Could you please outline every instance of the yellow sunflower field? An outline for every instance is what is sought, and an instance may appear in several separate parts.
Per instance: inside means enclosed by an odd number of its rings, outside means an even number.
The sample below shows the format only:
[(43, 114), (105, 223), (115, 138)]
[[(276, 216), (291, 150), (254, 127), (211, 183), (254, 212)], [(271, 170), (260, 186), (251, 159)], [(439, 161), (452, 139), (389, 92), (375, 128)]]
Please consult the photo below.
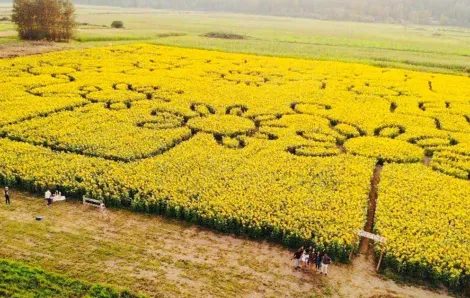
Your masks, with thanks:
[(344, 63), (267, 57), (138, 44), (85, 50), (52, 53), (28, 57), (0, 60), (0, 178), (2, 183), (39, 192), (51, 187), (73, 196), (87, 195), (102, 200), (108, 205), (176, 217), (227, 232), (267, 238), (292, 246), (311, 241), (341, 261), (347, 261), (350, 252), (358, 250), (357, 232), (365, 227), (372, 178), (376, 167), (382, 166), (373, 231), (388, 240), (376, 250), (386, 249), (385, 265), (404, 273), (441, 281), (456, 287), (462, 286), (470, 277), (470, 78)]

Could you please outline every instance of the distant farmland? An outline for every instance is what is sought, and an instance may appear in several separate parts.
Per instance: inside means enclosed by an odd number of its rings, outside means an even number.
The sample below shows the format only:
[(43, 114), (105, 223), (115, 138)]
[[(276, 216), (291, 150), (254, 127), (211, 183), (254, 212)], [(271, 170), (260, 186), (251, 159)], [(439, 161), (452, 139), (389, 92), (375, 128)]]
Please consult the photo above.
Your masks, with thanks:
[[(380, 66), (390, 66), (425, 71), (465, 74), (470, 73), (470, 29), (445, 27), (413, 26), (324, 21), (294, 18), (215, 13), (183, 12), (104, 7), (78, 6), (77, 12), (80, 25), (77, 35), (76, 47), (87, 47), (100, 45), (128, 43), (137, 41), (176, 46), (286, 57), (359, 62)], [(247, 38), (230, 40), (206, 37), (210, 32), (242, 35)], [(0, 22), (0, 43), (7, 41), (12, 42), (11, 38), (3, 37), (2, 30), (8, 31), (8, 35), (16, 35), (8, 22)], [(115, 20), (122, 20), (126, 29), (109, 29), (110, 24)], [(0, 16), (8, 14), (9, 6), (3, 4), (0, 8)]]

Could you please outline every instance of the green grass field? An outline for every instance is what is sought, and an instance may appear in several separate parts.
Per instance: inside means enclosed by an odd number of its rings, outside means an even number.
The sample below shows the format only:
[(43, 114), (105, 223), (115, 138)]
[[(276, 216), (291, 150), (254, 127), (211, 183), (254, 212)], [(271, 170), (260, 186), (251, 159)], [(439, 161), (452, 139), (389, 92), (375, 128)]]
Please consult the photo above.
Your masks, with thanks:
[[(470, 74), (470, 29), (443, 27), (336, 22), (294, 18), (216, 13), (186, 12), (82, 6), (77, 6), (77, 21), (82, 24), (77, 31), (77, 44), (92, 46), (121, 43), (146, 42), (167, 45), (276, 56), (359, 62), (387, 67), (395, 67), (446, 73)], [(231, 40), (203, 37), (206, 33), (216, 31), (239, 34), (247, 36), (245, 40)], [(113, 20), (124, 21), (125, 29), (112, 29), (104, 27), (110, 25)], [(7, 15), (9, 8), (4, 4), (0, 8), (0, 15)], [(11, 33), (10, 24), (0, 23), (0, 33), (7, 26)], [(5, 38), (0, 34), (0, 42)]]
[(24, 265), (25, 264), (0, 259), (0, 297), (20, 297), (24, 298), (45, 297), (79, 297), (114, 298), (131, 298), (144, 297), (133, 294), (127, 290), (118, 290), (112, 287), (95, 284), (89, 284), (81, 281), (73, 280), (62, 275), (46, 272), (42, 270)]
[(0, 22), (0, 31), (5, 31), (14, 30), (14, 28), (13, 24), (5, 22)]
[[(78, 33), (79, 38), (91, 41), (108, 37), (115, 39), (140, 39), (159, 44), (219, 50), (229, 52), (238, 52), (267, 55), (328, 60), (352, 61), (384, 66), (390, 66), (440, 72), (461, 72), (470, 71), (470, 29), (417, 26), (336, 22), (292, 18), (214, 13), (131, 10), (114, 8), (79, 7), (77, 21), (101, 25), (109, 25), (114, 20), (122, 20), (127, 28), (122, 30), (91, 30), (81, 29)], [(203, 37), (202, 35), (215, 31), (219, 31), (249, 36), (244, 40), (228, 40)], [(177, 33), (183, 35), (161, 38), (158, 34)]]

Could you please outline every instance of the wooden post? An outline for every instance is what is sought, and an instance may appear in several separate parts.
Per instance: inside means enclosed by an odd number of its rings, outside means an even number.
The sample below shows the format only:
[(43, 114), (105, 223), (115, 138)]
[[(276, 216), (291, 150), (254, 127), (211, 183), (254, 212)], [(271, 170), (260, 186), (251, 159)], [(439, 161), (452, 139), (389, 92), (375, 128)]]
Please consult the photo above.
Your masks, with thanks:
[(378, 272), (380, 268), (383, 257), (385, 250), (385, 248), (382, 248), (379, 260), (377, 266), (376, 271)]

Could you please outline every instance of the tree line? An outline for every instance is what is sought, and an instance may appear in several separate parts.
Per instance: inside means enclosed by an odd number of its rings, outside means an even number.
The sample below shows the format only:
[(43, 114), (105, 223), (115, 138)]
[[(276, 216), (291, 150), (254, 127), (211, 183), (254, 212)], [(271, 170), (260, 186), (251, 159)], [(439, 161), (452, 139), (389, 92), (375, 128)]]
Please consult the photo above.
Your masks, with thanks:
[(216, 11), (287, 16), (337, 20), (368, 22), (397, 23), (407, 22), (417, 24), (433, 24), (461, 26), (470, 26), (470, 0), (74, 0), (74, 4), (81, 4), (162, 9), (183, 10)]

